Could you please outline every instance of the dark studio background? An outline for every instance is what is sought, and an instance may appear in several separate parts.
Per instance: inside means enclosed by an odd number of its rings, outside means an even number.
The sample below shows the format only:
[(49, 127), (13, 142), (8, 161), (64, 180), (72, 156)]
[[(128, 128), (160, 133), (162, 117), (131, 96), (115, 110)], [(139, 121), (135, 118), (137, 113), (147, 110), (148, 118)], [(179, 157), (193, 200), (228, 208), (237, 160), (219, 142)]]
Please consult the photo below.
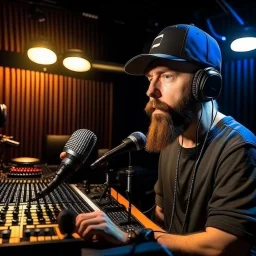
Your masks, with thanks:
[[(123, 66), (127, 60), (136, 55), (147, 51), (152, 40), (165, 26), (180, 23), (193, 23), (210, 33), (206, 20), (210, 19), (213, 26), (218, 34), (227, 36), (240, 24), (216, 1), (206, 1), (203, 6), (200, 1), (193, 1), (193, 6), (188, 7), (184, 1), (166, 3), (166, 1), (138, 1), (134, 3), (130, 1), (76, 1), (26, 1), (21, 1), (1, 1), (0, 18), (0, 103), (6, 104), (8, 109), (6, 124), (1, 128), (0, 133), (10, 136), (15, 140), (21, 142), (19, 147), (5, 146), (2, 158), (5, 163), (16, 157), (32, 157), (43, 159), (44, 149), (44, 142), (47, 134), (64, 135), (70, 135), (76, 130), (82, 128), (88, 129), (94, 132), (98, 138), (97, 149), (104, 148), (110, 149), (120, 144), (122, 140), (135, 131), (140, 131), (146, 134), (149, 121), (143, 110), (148, 99), (146, 98), (147, 82), (144, 77), (134, 77), (118, 71), (94, 68), (84, 74), (69, 72), (62, 67), (61, 56), (67, 49), (78, 48), (83, 49), (92, 63), (102, 63), (112, 67)], [(218, 100), (221, 112), (234, 117), (243, 124), (256, 133), (255, 112), (255, 81), (256, 62), (255, 52), (250, 55), (237, 55), (228, 51), (225, 43), (220, 42), (223, 53), (223, 88), (222, 93)], [(57, 63), (46, 68), (28, 61), (25, 52), (27, 43), (34, 38), (39, 37), (42, 33), (51, 41), (55, 43), (59, 56)], [(132, 152), (132, 164), (143, 174), (138, 183), (141, 189), (150, 190), (156, 177), (157, 155), (140, 152)], [(256, 5), (254, 1), (234, 0), (226, 0), (247, 24), (256, 25)], [(43, 33), (37, 21), (31, 17), (31, 10), (37, 8), (45, 17)], [(129, 165), (126, 153), (112, 164), (124, 169)], [(86, 17), (81, 13), (88, 13), (97, 15), (97, 19)], [(149, 179), (149, 186), (145, 185)], [(144, 170), (149, 170), (146, 175)]]

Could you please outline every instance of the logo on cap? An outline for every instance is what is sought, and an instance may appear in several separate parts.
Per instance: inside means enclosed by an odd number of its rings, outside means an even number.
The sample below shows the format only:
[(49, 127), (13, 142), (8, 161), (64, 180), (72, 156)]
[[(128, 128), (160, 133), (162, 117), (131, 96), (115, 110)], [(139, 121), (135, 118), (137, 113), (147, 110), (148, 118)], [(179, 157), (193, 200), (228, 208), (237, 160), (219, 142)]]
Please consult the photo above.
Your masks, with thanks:
[(158, 36), (154, 39), (151, 49), (152, 49), (156, 47), (160, 46), (162, 40), (164, 36), (164, 34), (162, 34)]

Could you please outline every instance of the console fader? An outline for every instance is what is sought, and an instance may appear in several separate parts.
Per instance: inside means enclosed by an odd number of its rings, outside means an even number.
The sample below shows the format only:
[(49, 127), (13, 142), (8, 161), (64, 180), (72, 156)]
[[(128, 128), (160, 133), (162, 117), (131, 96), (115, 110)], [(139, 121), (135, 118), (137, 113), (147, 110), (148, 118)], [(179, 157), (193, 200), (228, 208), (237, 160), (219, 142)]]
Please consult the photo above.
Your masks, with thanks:
[[(36, 192), (41, 191), (50, 181), (55, 172), (48, 165), (36, 165), (32, 166), (12, 167), (0, 172), (0, 250), (2, 245), (11, 244), (31, 243), (36, 242), (59, 240), (63, 239), (63, 235), (58, 226), (57, 219), (60, 212), (65, 209), (69, 209), (75, 212), (76, 214), (84, 212), (90, 212), (97, 209), (101, 209), (109, 216), (111, 220), (123, 230), (126, 231), (131, 228), (143, 227), (143, 224), (133, 215), (129, 218), (127, 208), (111, 196), (109, 189), (103, 184), (90, 184), (86, 183), (78, 184), (73, 184), (63, 183), (48, 195), (34, 202), (29, 202), (29, 198), (35, 197)], [(79, 239), (78, 234), (73, 234), (73, 237)]]

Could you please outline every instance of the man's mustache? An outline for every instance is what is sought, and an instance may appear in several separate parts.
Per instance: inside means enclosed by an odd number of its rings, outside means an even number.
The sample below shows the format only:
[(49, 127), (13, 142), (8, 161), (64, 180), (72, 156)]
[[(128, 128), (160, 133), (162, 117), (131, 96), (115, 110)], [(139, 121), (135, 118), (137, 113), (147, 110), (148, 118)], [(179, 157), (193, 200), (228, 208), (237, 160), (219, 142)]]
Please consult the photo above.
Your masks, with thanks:
[(154, 110), (158, 109), (156, 110), (162, 110), (160, 111), (166, 112), (168, 113), (172, 111), (172, 108), (167, 104), (157, 99), (152, 99), (154, 100), (150, 100), (147, 104), (145, 108), (146, 113), (151, 116), (154, 111)]

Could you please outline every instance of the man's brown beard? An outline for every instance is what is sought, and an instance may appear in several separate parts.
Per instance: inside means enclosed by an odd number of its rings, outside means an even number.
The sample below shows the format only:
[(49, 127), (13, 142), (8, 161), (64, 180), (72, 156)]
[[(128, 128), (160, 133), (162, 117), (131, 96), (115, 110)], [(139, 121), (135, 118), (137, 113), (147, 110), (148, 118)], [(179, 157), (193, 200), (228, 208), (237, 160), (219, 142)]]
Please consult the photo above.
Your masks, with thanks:
[(158, 152), (162, 149), (166, 147), (171, 141), (170, 139), (172, 138), (173, 131), (172, 127), (174, 127), (170, 124), (172, 121), (168, 113), (165, 113), (161, 114), (157, 114), (153, 115), (147, 136), (147, 142), (145, 147), (146, 151), (153, 152)]
[[(183, 100), (175, 109), (157, 99), (152, 100), (148, 102), (144, 110), (151, 119), (151, 122), (147, 136), (147, 142), (145, 147), (146, 151), (153, 152), (159, 152), (171, 143), (188, 128), (192, 121), (193, 111), (193, 101), (187, 94)], [(152, 115), (155, 109), (163, 111), (163, 113), (156, 114)]]

